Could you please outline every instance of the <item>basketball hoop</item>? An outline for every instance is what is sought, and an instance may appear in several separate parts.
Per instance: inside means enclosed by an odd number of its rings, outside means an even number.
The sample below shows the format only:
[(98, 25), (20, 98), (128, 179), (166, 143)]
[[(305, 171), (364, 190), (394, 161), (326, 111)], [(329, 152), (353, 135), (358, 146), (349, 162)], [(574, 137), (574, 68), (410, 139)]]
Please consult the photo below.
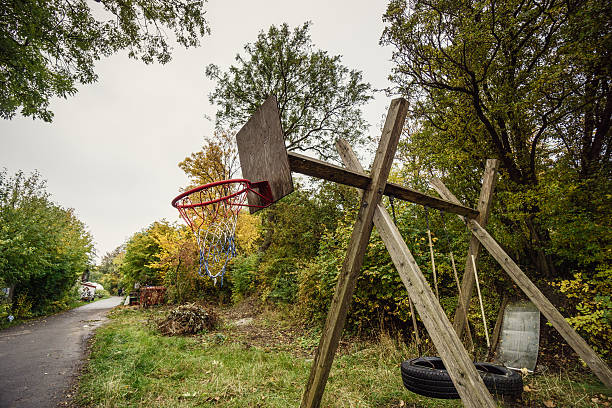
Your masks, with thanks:
[[(236, 254), (235, 231), (239, 212), (244, 207), (265, 208), (273, 202), (270, 187), (267, 181), (252, 183), (246, 179), (229, 179), (206, 184), (181, 193), (172, 202), (172, 206), (178, 209), (180, 215), (193, 231), (196, 237), (199, 253), (199, 276), (204, 276), (203, 272), (212, 279), (216, 286), (217, 278), (221, 278), (221, 286), (227, 264)], [(248, 194), (254, 194), (262, 205), (250, 205), (247, 201)]]

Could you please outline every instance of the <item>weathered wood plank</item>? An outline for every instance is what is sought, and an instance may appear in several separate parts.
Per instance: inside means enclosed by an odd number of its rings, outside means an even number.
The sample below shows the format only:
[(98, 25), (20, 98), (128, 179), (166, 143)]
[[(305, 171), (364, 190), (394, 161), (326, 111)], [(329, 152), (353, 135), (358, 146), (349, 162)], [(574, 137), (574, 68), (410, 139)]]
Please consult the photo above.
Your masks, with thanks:
[(507, 305), (509, 300), (508, 293), (504, 292), (500, 308), (498, 314), (493, 332), (492, 338), (491, 345), (488, 356), (486, 357), (490, 358), (494, 356), (499, 343), (503, 321), (504, 311)]
[[(236, 135), (236, 141), (238, 149), (241, 168), (243, 177), (253, 182), (268, 181), (274, 202), (294, 191), (293, 184), (287, 156), (276, 97), (272, 94), (257, 110)], [(259, 196), (250, 192), (246, 195), (250, 206), (260, 206), (264, 204)], [(249, 211), (253, 213), (261, 208), (249, 207)]]
[[(606, 364), (576, 332), (555, 307), (541, 292), (512, 259), (479, 223), (474, 219), (466, 221), (472, 233), (498, 262), (508, 274), (540, 311), (557, 330), (567, 342), (585, 362), (606, 387), (612, 387), (612, 371)], [(436, 190), (446, 199), (458, 203), (460, 202), (444, 185), (441, 181), (437, 180)]]
[[(288, 152), (289, 164), (291, 171), (362, 189), (366, 189), (371, 182), (371, 178), (362, 173), (355, 172), (345, 168), (331, 164), (312, 158), (293, 152)], [(479, 213), (474, 209), (460, 205), (410, 189), (401, 186), (393, 183), (387, 183), (384, 189), (384, 195), (390, 196), (448, 212), (458, 214), (472, 218), (477, 217)]]
[[(374, 223), (390, 254), (396, 268), (422, 320), (440, 355), (463, 402), (466, 407), (496, 407), (495, 403), (477, 372), (470, 358), (433, 292), (388, 213), (382, 205), (378, 203), (374, 217)], [(339, 152), (346, 166), (356, 171), (363, 171), (362, 167), (348, 144), (344, 140), (339, 140), (336, 145)]]
[[(475, 257), (477, 263), (480, 251), (480, 243), (477, 238), (471, 236), (462, 279), (461, 290), (461, 294), (455, 314), (454, 319), (453, 326), (459, 337), (461, 337), (466, 325), (467, 318), (466, 318), (473, 292), (475, 282), (474, 277), (474, 272), (471, 260), (471, 256)], [(486, 226), (490, 213), (492, 205), (494, 191), (497, 179), (497, 173), (499, 165), (499, 161), (495, 159), (487, 159), (479, 200), (477, 208), (479, 214), (476, 218), (481, 225)]]
[(360, 208), (349, 243), (346, 256), (340, 273), (335, 291), (311, 370), (310, 375), (301, 403), (301, 408), (318, 408), (326, 384), (337, 347), (346, 319), (347, 311), (350, 304), (373, 226), (374, 213), (381, 198), (393, 160), (403, 126), (408, 107), (407, 100), (399, 98), (391, 102), (382, 134), (374, 160), (371, 173), (372, 178), (363, 195)]

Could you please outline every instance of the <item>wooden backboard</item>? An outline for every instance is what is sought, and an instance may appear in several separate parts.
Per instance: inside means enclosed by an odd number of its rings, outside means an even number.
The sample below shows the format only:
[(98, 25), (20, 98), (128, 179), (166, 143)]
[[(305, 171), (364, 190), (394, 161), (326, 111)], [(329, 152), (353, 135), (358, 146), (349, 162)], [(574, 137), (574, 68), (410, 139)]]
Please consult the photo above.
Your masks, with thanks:
[[(271, 94), (236, 135), (237, 144), (243, 178), (247, 179), (254, 183), (268, 180), (272, 194), (273, 202), (277, 201), (294, 190), (284, 139), (276, 97)], [(249, 192), (248, 199), (249, 205), (261, 205), (260, 198), (256, 195)], [(258, 208), (250, 207), (251, 214)]]

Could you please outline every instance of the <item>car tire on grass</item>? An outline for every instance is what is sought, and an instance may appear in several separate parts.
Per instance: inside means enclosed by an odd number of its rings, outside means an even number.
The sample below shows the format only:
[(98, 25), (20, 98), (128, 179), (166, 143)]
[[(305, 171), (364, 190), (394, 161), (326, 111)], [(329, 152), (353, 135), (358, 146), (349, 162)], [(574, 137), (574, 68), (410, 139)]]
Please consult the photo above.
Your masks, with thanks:
[[(403, 362), (401, 368), (403, 382), (406, 388), (418, 394), (434, 398), (455, 399), (460, 398), (440, 357), (420, 357)], [(491, 393), (502, 396), (518, 397), (523, 390), (522, 377), (517, 373), (505, 367), (483, 362), (476, 362), (475, 366), (487, 388)]]

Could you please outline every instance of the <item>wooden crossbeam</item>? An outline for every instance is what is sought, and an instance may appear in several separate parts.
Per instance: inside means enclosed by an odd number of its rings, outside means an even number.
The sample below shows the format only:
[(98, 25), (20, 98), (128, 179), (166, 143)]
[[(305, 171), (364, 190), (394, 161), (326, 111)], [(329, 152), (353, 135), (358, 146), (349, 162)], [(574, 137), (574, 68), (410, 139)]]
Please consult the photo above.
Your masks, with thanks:
[[(574, 350), (585, 362), (606, 387), (612, 387), (612, 371), (607, 365), (577, 333), (569, 324), (557, 309), (544, 295), (511, 258), (481, 225), (475, 219), (468, 219), (467, 224), (472, 233), (498, 262), (507, 273), (551, 323)], [(458, 203), (460, 202), (439, 179), (432, 179), (431, 184), (441, 196), (448, 200)]]
[[(404, 241), (399, 231), (383, 205), (378, 204), (374, 216), (374, 223), (388, 251), (404, 285), (420, 316), (463, 402), (466, 407), (493, 407), (497, 406), (484, 384), (468, 354), (454, 330), (450, 322)], [(337, 148), (346, 166), (356, 171), (363, 171), (362, 167), (346, 141), (340, 139), (337, 143)]]
[[(371, 178), (365, 174), (357, 172), (338, 166), (334, 165), (306, 156), (292, 152), (287, 152), (291, 171), (310, 176), (319, 178), (362, 189), (367, 189), (371, 182)], [(479, 212), (471, 208), (409, 189), (393, 183), (386, 183), (383, 194), (407, 201), (472, 218), (478, 217)]]

